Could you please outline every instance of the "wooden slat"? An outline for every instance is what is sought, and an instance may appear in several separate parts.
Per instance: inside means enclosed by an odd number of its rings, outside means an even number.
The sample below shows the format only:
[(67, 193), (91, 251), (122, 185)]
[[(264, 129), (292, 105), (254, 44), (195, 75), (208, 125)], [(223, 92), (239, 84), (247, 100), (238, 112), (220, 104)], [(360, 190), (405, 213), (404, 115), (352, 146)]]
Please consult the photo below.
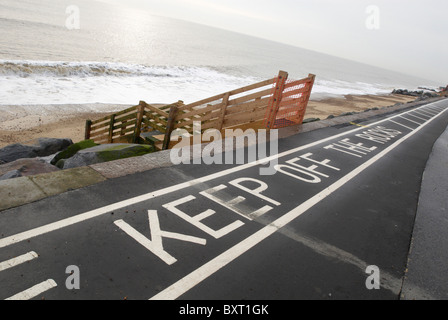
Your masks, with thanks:
[(131, 127), (135, 127), (135, 122), (125, 122), (127, 123), (123, 123), (119, 125), (115, 125), (113, 129), (115, 130), (120, 129), (126, 127), (126, 128)]
[(131, 120), (136, 120), (137, 118), (137, 113), (134, 113), (120, 117), (115, 117), (115, 121), (116, 123), (119, 122)]
[(145, 112), (145, 114), (144, 118), (150, 118), (148, 119), (154, 120), (161, 124), (166, 126), (167, 124), (167, 119), (163, 119), (159, 116), (149, 112)]
[(260, 88), (268, 85), (272, 85), (275, 82), (277, 78), (274, 78), (266, 80), (250, 85), (234, 90), (230, 91), (230, 96), (234, 95)]
[(264, 118), (266, 111), (266, 110), (261, 109), (263, 110), (255, 111), (256, 112), (246, 114), (243, 116), (237, 114), (225, 119), (224, 123), (223, 124), (223, 128), (230, 127), (247, 123), (264, 119)]
[(261, 98), (272, 94), (273, 91), (272, 88), (270, 88), (265, 90), (254, 93), (244, 96), (234, 99), (229, 101), (229, 106), (246, 102), (253, 100), (257, 98)]
[(198, 118), (195, 118), (183, 121), (176, 124), (175, 127), (176, 129), (179, 128), (192, 125), (195, 121), (203, 122), (214, 118), (220, 118), (221, 113), (217, 112), (221, 110), (219, 109), (214, 112), (210, 112), (206, 115)]
[(227, 108), (226, 115), (229, 115), (237, 113), (245, 112), (249, 112), (257, 108), (266, 108), (269, 102), (270, 98), (269, 97), (261, 99), (236, 106), (230, 106)]
[(96, 137), (91, 137), (92, 140), (97, 141), (101, 141), (102, 139), (106, 139), (107, 141), (108, 135), (106, 134), (102, 134), (104, 135), (94, 136)]
[[(202, 125), (201, 126), (201, 131), (204, 131), (206, 129), (213, 128), (217, 128), (221, 123), (221, 119), (218, 119), (204, 124)], [(189, 132), (193, 132), (191, 131), (193, 130), (189, 131)]]
[(165, 112), (160, 109), (145, 103), (145, 109), (148, 109), (153, 112), (157, 113), (157, 114), (166, 118), (168, 118), (169, 114)]
[(189, 110), (190, 110), (195, 107), (205, 104), (210, 103), (215, 101), (220, 100), (225, 96), (225, 93), (224, 93), (212, 97), (195, 102), (187, 105), (185, 105), (179, 108), (178, 111)]
[(268, 85), (272, 85), (276, 80), (278, 78), (274, 78), (266, 80), (254, 84), (243, 87), (224, 93), (205, 99), (186, 105), (178, 109), (180, 111), (187, 109), (190, 109), (204, 104), (223, 99), (228, 92), (231, 96), (239, 94), (248, 91), (254, 90)]
[(178, 113), (175, 120), (177, 121), (181, 121), (181, 120), (186, 118), (190, 118), (193, 116), (201, 114), (204, 114), (211, 111), (220, 110), (222, 105), (221, 102), (220, 104), (210, 105), (204, 108), (195, 109), (192, 111), (186, 113), (180, 114), (182, 113)]
[(109, 125), (110, 121), (110, 115), (108, 118), (108, 121), (100, 124), (92, 125), (91, 128), (92, 131), (97, 130), (101, 128), (103, 128)]
[(98, 124), (102, 122), (104, 122), (110, 120), (110, 116), (108, 116), (95, 120), (92, 121), (92, 125)]
[(121, 130), (117, 131), (114, 131), (112, 137), (114, 137), (121, 136), (123, 132), (125, 136), (128, 133), (133, 132), (135, 131), (135, 127), (131, 128), (128, 128), (122, 132)]
[[(134, 106), (116, 113), (113, 113), (117, 116), (118, 116), (134, 111), (136, 111), (137, 106)], [(108, 116), (92, 121), (92, 124), (97, 124), (106, 121), (110, 120), (110, 117), (112, 116)]]
[(131, 115), (135, 115), (137, 112), (137, 108), (135, 107), (131, 108), (133, 109), (129, 109), (125, 110), (115, 113), (114, 112), (115, 116), (116, 119), (121, 118), (127, 117), (127, 116)]
[(100, 135), (105, 134), (109, 132), (109, 127), (106, 128), (98, 131), (92, 132), (91, 133), (91, 137), (95, 137)]
[(152, 128), (157, 130), (163, 133), (165, 133), (166, 129), (166, 127), (160, 125), (154, 122), (153, 122), (148, 125), (152, 127)]
[[(93, 125), (91, 126), (91, 130), (94, 131), (104, 127), (108, 127), (110, 124), (111, 116), (108, 116), (107, 121), (108, 122), (104, 122), (104, 119), (103, 122), (105, 123)], [(132, 114), (121, 117), (122, 118), (115, 117), (115, 121), (113, 122), (120, 122), (123, 120), (127, 120), (135, 118), (135, 119), (137, 118), (137, 114), (135, 113), (136, 114)]]

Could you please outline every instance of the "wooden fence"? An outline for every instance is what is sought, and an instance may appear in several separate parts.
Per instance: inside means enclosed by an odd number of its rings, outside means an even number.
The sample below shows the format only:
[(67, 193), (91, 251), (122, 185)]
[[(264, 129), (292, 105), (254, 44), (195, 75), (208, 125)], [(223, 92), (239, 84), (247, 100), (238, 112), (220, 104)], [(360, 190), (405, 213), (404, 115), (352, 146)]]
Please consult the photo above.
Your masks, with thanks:
[(85, 139), (91, 139), (98, 143), (137, 143), (141, 142), (141, 134), (147, 132), (156, 131), (159, 133), (165, 133), (168, 125), (169, 113), (171, 109), (183, 104), (182, 101), (169, 105), (165, 105), (158, 107), (150, 105), (142, 101), (138, 105), (94, 121), (88, 120), (86, 122)]
[(193, 133), (197, 128), (193, 125), (200, 123), (201, 134), (208, 129), (212, 128), (222, 131), (228, 128), (245, 127), (272, 129), (290, 125), (302, 123), (313, 84), (315, 76), (310, 74), (307, 78), (299, 80), (288, 80), (288, 73), (281, 71), (277, 77), (224, 93), (186, 105), (182, 101), (169, 105), (165, 105), (157, 107), (142, 101), (138, 105), (95, 121), (87, 120), (85, 139), (92, 139), (98, 143), (109, 143), (124, 142), (137, 143), (142, 142), (142, 136), (153, 143), (160, 149), (167, 149), (171, 147), (170, 138), (173, 131)]

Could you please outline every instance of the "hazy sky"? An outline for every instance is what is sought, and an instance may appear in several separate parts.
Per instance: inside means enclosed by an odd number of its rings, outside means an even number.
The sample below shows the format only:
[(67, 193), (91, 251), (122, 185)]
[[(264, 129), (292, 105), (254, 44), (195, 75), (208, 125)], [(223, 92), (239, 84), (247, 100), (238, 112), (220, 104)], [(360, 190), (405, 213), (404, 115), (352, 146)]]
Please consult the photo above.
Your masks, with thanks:
[(154, 14), (186, 20), (289, 44), (365, 63), (414, 75), (448, 84), (448, 1), (443, 0), (285, 0), (104, 0), (102, 1), (124, 4), (149, 11)]

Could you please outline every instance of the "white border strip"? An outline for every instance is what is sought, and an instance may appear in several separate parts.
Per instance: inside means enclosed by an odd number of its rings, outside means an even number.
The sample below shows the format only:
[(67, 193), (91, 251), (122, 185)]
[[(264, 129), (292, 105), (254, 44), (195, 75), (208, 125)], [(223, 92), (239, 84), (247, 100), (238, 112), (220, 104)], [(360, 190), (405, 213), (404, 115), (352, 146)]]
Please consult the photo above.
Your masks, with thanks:
[(28, 289), (17, 294), (11, 297), (6, 299), (7, 300), (28, 300), (33, 298), (57, 286), (56, 282), (52, 279), (49, 279)]
[(11, 260), (5, 261), (0, 263), (0, 272), (19, 265), (37, 258), (38, 256), (36, 252), (32, 251), (25, 254), (15, 258), (9, 259)]

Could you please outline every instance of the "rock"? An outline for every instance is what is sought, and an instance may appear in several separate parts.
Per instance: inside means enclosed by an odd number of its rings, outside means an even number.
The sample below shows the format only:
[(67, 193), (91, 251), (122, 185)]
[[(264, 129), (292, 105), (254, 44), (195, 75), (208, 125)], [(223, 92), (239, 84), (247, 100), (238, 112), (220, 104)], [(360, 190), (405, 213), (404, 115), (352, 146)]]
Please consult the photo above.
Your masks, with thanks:
[(344, 113), (343, 113), (339, 116), (346, 116), (353, 115), (356, 113), (352, 112), (346, 112)]
[(304, 120), (303, 120), (302, 124), (303, 122), (303, 124), (308, 123), (319, 121), (320, 121), (320, 118), (308, 118)]
[(98, 145), (92, 140), (85, 140), (71, 145), (65, 150), (59, 153), (52, 159), (50, 163), (54, 165), (55, 165), (61, 160), (70, 158), (75, 155), (78, 151), (93, 147)]
[(57, 166), (66, 169), (79, 167), (126, 158), (140, 156), (153, 152), (154, 152), (154, 147), (149, 145), (131, 144), (104, 144), (78, 151), (73, 157), (66, 159), (62, 159), (57, 162)]
[(34, 158), (38, 156), (36, 152), (34, 147), (21, 144), (12, 144), (0, 149), (0, 161), (6, 163), (14, 161), (18, 159), (25, 158)]
[(66, 159), (60, 159), (60, 161), (59, 159), (55, 165), (57, 168), (62, 169), (64, 168), (65, 160)]
[(13, 170), (8, 172), (3, 175), (0, 176), (0, 181), (11, 179), (23, 176), (19, 170)]
[(439, 95), (438, 93), (433, 90), (428, 89), (424, 89), (427, 91), (422, 90), (414, 91), (409, 91), (406, 89), (395, 89), (391, 92), (394, 94), (398, 94), (411, 96), (419, 98), (421, 98), (417, 100), (423, 100), (429, 98), (438, 97)]
[(67, 148), (74, 143), (71, 139), (67, 139), (45, 138), (39, 138), (38, 141), (38, 145), (37, 152), (38, 156), (43, 157), (51, 155), (63, 150), (67, 149)]
[(41, 138), (31, 144), (12, 144), (0, 149), (0, 162), (8, 163), (19, 159), (28, 158), (45, 157), (56, 153), (65, 149), (72, 144), (73, 144), (72, 140), (68, 139)]
[(424, 92), (423, 95), (423, 97), (430, 98), (439, 97), (439, 94), (438, 94), (434, 92)]
[(29, 159), (19, 159), (6, 164), (0, 165), (0, 175), (3, 176), (13, 171), (18, 171), (20, 174), (20, 176), (27, 176), (53, 172), (59, 171), (59, 169), (49, 164), (42, 160), (35, 158)]
[(336, 117), (334, 115), (330, 115), (326, 118), (328, 119), (332, 119)]

